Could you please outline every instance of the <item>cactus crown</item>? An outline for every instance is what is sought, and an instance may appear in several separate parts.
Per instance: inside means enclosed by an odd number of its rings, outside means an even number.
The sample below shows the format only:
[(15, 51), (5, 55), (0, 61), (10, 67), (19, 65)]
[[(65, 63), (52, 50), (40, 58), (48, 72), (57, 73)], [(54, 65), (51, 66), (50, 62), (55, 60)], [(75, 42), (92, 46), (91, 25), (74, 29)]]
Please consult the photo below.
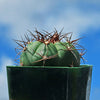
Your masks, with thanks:
[[(84, 47), (79, 44), (78, 45), (78, 41), (82, 38), (74, 39), (76, 40), (71, 40), (72, 36), (72, 34), (71, 32), (64, 34), (62, 34), (62, 32), (63, 28), (58, 34), (58, 32), (55, 28), (55, 31), (50, 33), (46, 31), (44, 31), (44, 34), (43, 34), (36, 29), (35, 32), (37, 34), (34, 34), (30, 31), (28, 30), (30, 34), (30, 35), (25, 34), (25, 41), (22, 37), (22, 40), (14, 40), (18, 45), (18, 47), (14, 49), (17, 51), (16, 60), (15, 58), (16, 62), (19, 58), (20, 62), (20, 65), (23, 66), (64, 66), (75, 67), (79, 67), (80, 65), (80, 58), (85, 59), (82, 57), (85, 53), (85, 51)], [(20, 56), (20, 58), (17, 57)]]

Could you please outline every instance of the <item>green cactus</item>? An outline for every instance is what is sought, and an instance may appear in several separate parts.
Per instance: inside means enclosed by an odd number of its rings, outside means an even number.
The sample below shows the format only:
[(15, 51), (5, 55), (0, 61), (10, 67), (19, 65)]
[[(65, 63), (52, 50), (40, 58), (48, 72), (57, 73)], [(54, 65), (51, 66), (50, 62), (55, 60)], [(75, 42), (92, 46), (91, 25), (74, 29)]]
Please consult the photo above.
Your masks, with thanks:
[[(80, 65), (80, 57), (81, 59), (83, 54), (84, 53), (79, 53), (79, 50), (81, 50), (81, 52), (84, 50), (78, 43), (77, 45), (77, 41), (80, 39), (73, 40), (71, 41), (72, 33), (65, 33), (67, 34), (61, 35), (62, 31), (58, 33), (56, 29), (53, 34), (51, 33), (49, 33), (45, 31), (45, 34), (43, 34), (36, 30), (35, 32), (37, 33), (36, 35), (29, 31), (31, 36), (31, 40), (28, 35), (25, 35), (25, 37), (27, 41), (28, 42), (23, 41), (23, 38), (20, 42), (20, 40), (15, 40), (18, 45), (22, 47), (22, 50), (21, 48), (17, 48), (15, 49), (21, 50), (17, 55), (21, 54), (20, 55), (20, 65), (23, 66), (64, 66), (75, 67), (79, 67)], [(77, 46), (80, 48), (76, 49), (76, 47)], [(70, 34), (71, 34), (69, 37), (67, 36)]]

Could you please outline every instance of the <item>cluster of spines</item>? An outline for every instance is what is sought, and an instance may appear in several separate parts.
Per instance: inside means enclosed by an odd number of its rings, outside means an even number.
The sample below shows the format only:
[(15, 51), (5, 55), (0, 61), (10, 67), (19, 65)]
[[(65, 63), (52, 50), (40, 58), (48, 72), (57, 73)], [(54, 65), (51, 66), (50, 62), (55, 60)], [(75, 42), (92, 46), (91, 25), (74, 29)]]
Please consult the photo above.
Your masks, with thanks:
[[(66, 42), (70, 44), (72, 44), (72, 45), (71, 47), (67, 47), (66, 45), (67, 50), (70, 50), (68, 51), (72, 52), (73, 55), (75, 55), (73, 51), (74, 50), (78, 50), (80, 53), (80, 58), (83, 60), (84, 64), (86, 60), (83, 58), (83, 56), (86, 52), (85, 48), (78, 43), (78, 41), (82, 38), (80, 38), (73, 40), (72, 39), (72, 35), (73, 33), (71, 32), (63, 34), (62, 35), (63, 28), (58, 34), (58, 32), (55, 28), (55, 31), (50, 33), (44, 30), (43, 29), (44, 33), (45, 34), (43, 34), (36, 29), (35, 32), (35, 34), (32, 33), (32, 32), (28, 30), (28, 31), (30, 35), (26, 34), (24, 34), (25, 39), (24, 40), (21, 36), (21, 40), (15, 40), (14, 38), (14, 40), (18, 45), (19, 46), (15, 48), (15, 50), (17, 54), (15, 58), (16, 65), (20, 64), (19, 63), (18, 61), (21, 59), (17, 57), (20, 56), (21, 53), (26, 50), (29, 52), (27, 48), (27, 45), (32, 42), (37, 41), (44, 43), (46, 44), (44, 45), (48, 45), (49, 43), (53, 43), (64, 40)], [(43, 60), (45, 63), (45, 60), (53, 58), (57, 56), (58, 55), (51, 56), (47, 58), (43, 56), (43, 58), (42, 56), (41, 54), (37, 53), (38, 55), (42, 57), (42, 59), (38, 60), (40, 61), (36, 61), (34, 62), (38, 62)], [(73, 49), (71, 48), (76, 47), (76, 49)], [(63, 45), (66, 46), (63, 44), (61, 45)]]

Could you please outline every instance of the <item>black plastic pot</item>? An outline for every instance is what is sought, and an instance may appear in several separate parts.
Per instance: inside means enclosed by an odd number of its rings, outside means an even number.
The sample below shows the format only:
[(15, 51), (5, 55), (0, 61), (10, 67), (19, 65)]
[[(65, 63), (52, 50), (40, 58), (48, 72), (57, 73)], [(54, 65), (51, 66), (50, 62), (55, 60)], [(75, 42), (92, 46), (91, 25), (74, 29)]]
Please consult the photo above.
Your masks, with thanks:
[(79, 67), (53, 67), (47, 66), (49, 67), (44, 68), (40, 66), (23, 66), (25, 67), (18, 66), (7, 66), (8, 85), (9, 95), (9, 100), (89, 100), (90, 90), (91, 84), (92, 66), (90, 65), (82, 65)]

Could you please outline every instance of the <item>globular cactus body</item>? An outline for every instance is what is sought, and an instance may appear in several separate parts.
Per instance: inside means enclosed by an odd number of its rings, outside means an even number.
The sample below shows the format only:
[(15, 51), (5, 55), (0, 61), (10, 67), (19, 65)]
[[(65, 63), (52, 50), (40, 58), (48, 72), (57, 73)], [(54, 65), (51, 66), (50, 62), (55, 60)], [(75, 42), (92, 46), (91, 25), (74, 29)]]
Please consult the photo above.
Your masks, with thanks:
[[(40, 32), (36, 31), (37, 35), (37, 37), (33, 34), (31, 32), (31, 35), (35, 37), (36, 40), (35, 41), (33, 40), (34, 41), (29, 40), (29, 37), (25, 38), (28, 40), (27, 42), (21, 41), (18, 42), (24, 42), (22, 43), (26, 46), (23, 47), (22, 44), (21, 44), (17, 42), (19, 40), (16, 40), (16, 43), (22, 46), (23, 48), (23, 49), (20, 56), (20, 65), (25, 66), (65, 66), (76, 67), (80, 66), (80, 59), (81, 57), (79, 52), (77, 51), (79, 50), (75, 48), (76, 43), (75, 42), (79, 39), (72, 41), (69, 40), (71, 39), (65, 40), (67, 41), (62, 42), (60, 38), (60, 34), (57, 33), (57, 31), (52, 35), (48, 36), (47, 34), (45, 35), (41, 34)], [(68, 35), (67, 33), (66, 36)], [(63, 39), (65, 38), (64, 36)]]

